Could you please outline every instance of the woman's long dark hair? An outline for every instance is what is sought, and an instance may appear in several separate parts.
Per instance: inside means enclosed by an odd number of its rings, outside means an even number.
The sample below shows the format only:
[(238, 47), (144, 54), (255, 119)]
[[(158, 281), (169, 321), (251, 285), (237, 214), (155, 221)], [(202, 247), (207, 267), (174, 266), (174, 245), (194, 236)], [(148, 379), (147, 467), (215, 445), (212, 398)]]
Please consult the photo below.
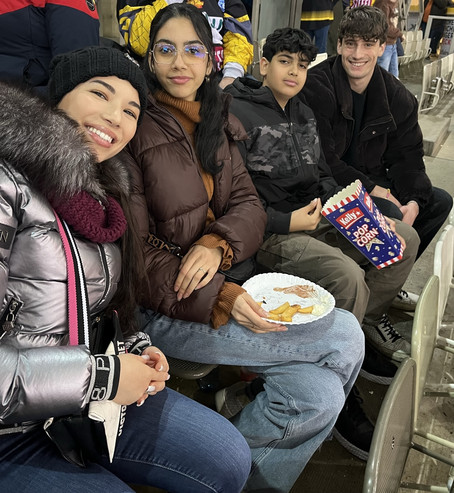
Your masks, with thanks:
[(206, 19), (199, 9), (190, 4), (182, 4), (171, 4), (158, 12), (151, 25), (149, 47), (143, 63), (143, 67), (148, 86), (153, 93), (162, 88), (155, 74), (151, 69), (149, 61), (152, 56), (152, 52), (158, 32), (169, 19), (176, 18), (186, 18), (191, 22), (202, 43), (207, 49), (213, 69), (210, 75), (205, 80), (199, 88), (195, 99), (201, 103), (200, 115), (201, 119), (195, 130), (195, 145), (198, 158), (203, 169), (213, 175), (223, 169), (216, 162), (215, 155), (223, 141), (224, 127), (228, 112), (228, 98), (224, 96), (219, 87), (214, 68), (214, 48), (211, 29)]
[(100, 166), (100, 174), (99, 179), (107, 194), (117, 200), (122, 208), (128, 225), (126, 232), (119, 241), (121, 252), (121, 274), (115, 294), (106, 311), (117, 310), (123, 334), (126, 336), (134, 334), (137, 330), (135, 315), (137, 304), (147, 292), (149, 288), (148, 278), (146, 274), (145, 262), (143, 252), (143, 241), (140, 237), (136, 223), (130, 207), (130, 191), (124, 187), (124, 183), (116, 177), (106, 173), (106, 167)]

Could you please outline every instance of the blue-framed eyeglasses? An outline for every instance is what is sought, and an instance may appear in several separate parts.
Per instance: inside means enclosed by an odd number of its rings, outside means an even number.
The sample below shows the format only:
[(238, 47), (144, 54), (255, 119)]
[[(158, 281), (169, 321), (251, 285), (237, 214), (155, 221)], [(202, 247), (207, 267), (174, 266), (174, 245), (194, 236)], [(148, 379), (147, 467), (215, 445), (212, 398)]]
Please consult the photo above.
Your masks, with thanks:
[(185, 45), (182, 51), (177, 49), (174, 45), (167, 43), (158, 43), (154, 45), (153, 50), (152, 50), (154, 61), (159, 64), (169, 64), (173, 63), (177, 56), (177, 53), (180, 51), (184, 60), (188, 64), (196, 64), (201, 63), (206, 59), (208, 52), (203, 44), (196, 43)]

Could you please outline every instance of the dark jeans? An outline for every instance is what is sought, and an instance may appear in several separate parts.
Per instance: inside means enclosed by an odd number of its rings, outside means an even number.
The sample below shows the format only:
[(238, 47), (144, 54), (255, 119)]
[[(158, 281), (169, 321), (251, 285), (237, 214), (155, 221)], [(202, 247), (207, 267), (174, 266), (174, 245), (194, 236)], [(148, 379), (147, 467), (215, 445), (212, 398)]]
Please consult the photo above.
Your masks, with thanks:
[(433, 19), (431, 29), (429, 35), (431, 39), (430, 45), (431, 53), (436, 53), (439, 45), (444, 33), (445, 21), (440, 19)]
[(158, 487), (174, 493), (192, 493), (241, 492), (250, 470), (250, 450), (245, 440), (230, 422), (210, 409), (168, 388), (154, 396), (150, 396), (141, 408), (134, 405), (128, 406), (122, 435), (118, 439), (114, 459), (111, 465), (105, 456), (83, 469), (65, 461), (53, 443), (48, 439), (41, 427), (23, 434), (0, 435), (0, 492), (5, 493), (10, 492), (33, 493), (133, 493), (133, 489), (125, 483), (132, 483)]
[[(433, 191), (431, 196), (427, 205), (420, 209), (420, 211), (413, 225), (420, 238), (420, 243), (417, 258), (423, 253), (431, 241), (435, 236), (445, 221), (449, 214), (453, 204), (453, 200), (452, 196), (442, 189), (433, 187)], [(384, 215), (401, 220), (402, 214), (398, 207), (390, 201), (382, 198), (373, 197), (374, 201)], [(393, 195), (397, 196), (390, 183), (379, 183), (384, 187), (389, 187)]]
[[(433, 19), (432, 22), (431, 29), (429, 35), (430, 40), (431, 38), (430, 46), (432, 54), (436, 54), (438, 47), (442, 37), (443, 37), (445, 24), (446, 21), (441, 19)], [(421, 22), (421, 29), (423, 33), (423, 37), (425, 35), (425, 31), (427, 26), (427, 22)]]

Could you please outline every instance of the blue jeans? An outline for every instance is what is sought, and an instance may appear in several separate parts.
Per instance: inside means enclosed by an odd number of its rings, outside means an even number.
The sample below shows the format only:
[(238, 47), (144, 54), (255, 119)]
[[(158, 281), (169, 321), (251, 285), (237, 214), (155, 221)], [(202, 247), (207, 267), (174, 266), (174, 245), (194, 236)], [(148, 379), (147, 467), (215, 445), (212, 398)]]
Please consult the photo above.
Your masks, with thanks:
[(154, 343), (169, 356), (198, 362), (246, 366), (251, 371), (259, 374), (265, 379), (264, 390), (233, 419), (234, 424), (246, 439), (251, 449), (253, 463), (251, 473), (245, 491), (276, 492), (288, 492), (313, 454), (329, 434), (360, 369), (364, 353), (364, 337), (356, 318), (349, 312), (340, 309), (336, 309), (323, 319), (301, 326), (289, 326), (289, 331), (257, 334), (231, 320), (225, 325), (216, 330), (207, 325), (172, 319), (152, 311), (141, 310), (138, 316), (140, 329), (149, 333)]
[(215, 412), (168, 388), (154, 396), (149, 397), (141, 408), (134, 405), (128, 407), (123, 433), (118, 439), (114, 459), (111, 465), (105, 457), (85, 468), (80, 468), (65, 461), (40, 427), (26, 434), (0, 435), (0, 492), (60, 493), (66, 491), (70, 493), (121, 493), (134, 491), (125, 483), (140, 484), (159, 487), (173, 493), (223, 493), (240, 492), (250, 472), (250, 452), (247, 443), (233, 425)]
[(396, 44), (387, 44), (384, 51), (383, 55), (377, 59), (377, 64), (386, 70), (397, 78), (399, 77), (398, 62), (397, 48)]
[(301, 29), (305, 31), (308, 34), (315, 45), (317, 47), (318, 53), (327, 53), (327, 43), (330, 24), (318, 29), (304, 29), (304, 23), (301, 23)]

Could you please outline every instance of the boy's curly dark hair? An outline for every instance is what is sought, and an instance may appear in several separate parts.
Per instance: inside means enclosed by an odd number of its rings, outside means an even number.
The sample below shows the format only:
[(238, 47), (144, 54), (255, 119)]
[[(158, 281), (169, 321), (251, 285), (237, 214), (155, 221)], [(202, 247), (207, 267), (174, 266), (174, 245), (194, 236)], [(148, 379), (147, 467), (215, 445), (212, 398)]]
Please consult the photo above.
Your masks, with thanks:
[(300, 29), (286, 27), (277, 29), (274, 32), (267, 36), (263, 49), (262, 56), (269, 61), (277, 54), (286, 51), (290, 53), (297, 53), (311, 62), (315, 60), (317, 53), (317, 49), (307, 34)]

